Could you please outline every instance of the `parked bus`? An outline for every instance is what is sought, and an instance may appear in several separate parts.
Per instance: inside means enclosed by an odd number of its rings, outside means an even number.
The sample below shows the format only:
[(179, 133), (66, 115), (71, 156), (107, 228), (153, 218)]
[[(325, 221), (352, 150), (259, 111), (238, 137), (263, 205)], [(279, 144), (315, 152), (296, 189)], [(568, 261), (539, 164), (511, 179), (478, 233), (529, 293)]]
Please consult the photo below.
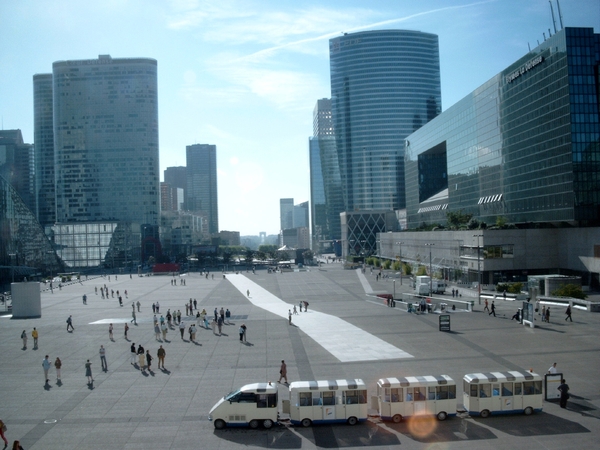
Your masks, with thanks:
[(208, 418), (213, 422), (216, 429), (221, 429), (227, 426), (248, 426), (251, 428), (257, 428), (261, 424), (268, 429), (272, 427), (278, 420), (278, 396), (277, 387), (270, 383), (255, 383), (246, 385), (228, 394), (218, 401), (210, 411)]
[(480, 416), (485, 418), (492, 414), (524, 413), (526, 415), (541, 411), (543, 399), (542, 377), (532, 372), (509, 371), (507, 372), (475, 373), (465, 375), (463, 379), (463, 403), (470, 416)]
[(371, 398), (371, 408), (378, 411), (382, 420), (398, 423), (405, 418), (415, 415), (435, 415), (441, 422), (449, 416), (456, 416), (456, 383), (447, 375), (429, 376), (415, 376), (396, 378), (388, 378), (380, 379), (377, 383), (377, 395)]
[(365, 383), (360, 379), (343, 380), (305, 381), (292, 382), (289, 386), (290, 400), (283, 400), (282, 412), (290, 414), (290, 420), (293, 424), (307, 427), (312, 424), (335, 423), (345, 422), (352, 425), (366, 420), (368, 407), (367, 398), (367, 389)]

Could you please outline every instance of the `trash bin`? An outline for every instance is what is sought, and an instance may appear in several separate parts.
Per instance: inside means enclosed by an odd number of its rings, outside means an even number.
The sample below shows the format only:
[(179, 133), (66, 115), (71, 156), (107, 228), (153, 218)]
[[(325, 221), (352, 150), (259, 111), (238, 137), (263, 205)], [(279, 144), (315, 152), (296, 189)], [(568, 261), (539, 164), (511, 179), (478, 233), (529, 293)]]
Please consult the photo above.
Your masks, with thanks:
[(445, 303), (440, 303), (440, 306), (441, 312), (446, 312), (447, 310), (447, 304)]

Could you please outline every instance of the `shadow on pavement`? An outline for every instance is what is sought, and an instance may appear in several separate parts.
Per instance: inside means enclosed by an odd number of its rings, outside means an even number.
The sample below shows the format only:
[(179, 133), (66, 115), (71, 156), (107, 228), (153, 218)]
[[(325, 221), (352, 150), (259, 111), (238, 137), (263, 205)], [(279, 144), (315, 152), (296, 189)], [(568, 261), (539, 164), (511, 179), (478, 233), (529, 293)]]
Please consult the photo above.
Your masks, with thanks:
[(513, 436), (521, 436), (526, 437), (537, 436), (560, 435), (576, 433), (586, 433), (591, 431), (576, 422), (564, 419), (547, 413), (542, 412), (525, 417), (518, 415), (491, 417), (486, 419), (478, 418), (472, 419), (476, 422), (498, 430)]
[(410, 418), (398, 424), (387, 422), (382, 423), (381, 427), (391, 429), (406, 436), (411, 439), (423, 443), (470, 441), (487, 439), (497, 439), (497, 436), (490, 430), (465, 419), (457, 417), (449, 418), (445, 421), (441, 422), (434, 417), (424, 417), (422, 418)]

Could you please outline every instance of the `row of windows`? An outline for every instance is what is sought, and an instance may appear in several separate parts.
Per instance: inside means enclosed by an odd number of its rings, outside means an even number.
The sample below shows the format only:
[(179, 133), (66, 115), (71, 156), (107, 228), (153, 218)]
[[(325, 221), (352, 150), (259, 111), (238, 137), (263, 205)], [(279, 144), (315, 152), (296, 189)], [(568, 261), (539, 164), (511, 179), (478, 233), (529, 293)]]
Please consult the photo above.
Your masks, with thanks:
[(499, 383), (492, 383), (470, 384), (465, 381), (464, 392), (468, 394), (471, 397), (478, 398), (498, 397), (496, 396), (508, 397), (526, 395), (538, 395), (542, 394), (542, 381), (511, 382)]
[(414, 387), (404, 388), (385, 388), (384, 393), (384, 401), (394, 403), (408, 401), (442, 400), (455, 399), (456, 397), (456, 385), (448, 385), (446, 386)]
[(367, 403), (367, 390), (349, 390), (347, 391), (343, 391), (341, 396), (336, 396), (336, 392), (299, 392), (299, 406), (317, 406), (343, 404), (363, 404)]

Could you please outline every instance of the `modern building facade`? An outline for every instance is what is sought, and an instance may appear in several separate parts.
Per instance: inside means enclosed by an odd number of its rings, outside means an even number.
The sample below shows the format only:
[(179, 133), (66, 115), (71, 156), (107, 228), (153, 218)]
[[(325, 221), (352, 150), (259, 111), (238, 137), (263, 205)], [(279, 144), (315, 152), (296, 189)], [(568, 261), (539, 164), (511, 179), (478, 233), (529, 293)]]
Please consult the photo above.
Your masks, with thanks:
[(51, 224), (55, 248), (68, 267), (89, 267), (112, 263), (117, 250), (130, 260), (141, 255), (141, 227), (158, 225), (160, 210), (157, 78), (157, 61), (149, 58), (112, 58), (108, 55), (100, 55), (98, 59), (54, 62), (52, 74), (34, 75), (34, 130), (36, 154), (36, 172), (38, 176), (38, 218), (47, 228)]
[(172, 167), (168, 167), (163, 171), (164, 177), (164, 182), (168, 183), (171, 187), (179, 188), (185, 190), (187, 185), (187, 179), (186, 181), (187, 173), (187, 168), (184, 166), (174, 166)]
[(311, 191), (311, 226), (312, 250), (319, 252), (331, 252), (332, 242), (341, 239), (340, 214), (344, 209), (344, 205), (339, 166), (335, 137), (330, 99), (319, 99), (316, 104), (313, 113), (313, 137), (309, 138), (310, 187)]
[(33, 76), (34, 98), (34, 135), (35, 151), (36, 197), (37, 208), (36, 215), (42, 227), (48, 227), (56, 223), (55, 180), (53, 110), (53, 81), (52, 74), (39, 74)]
[(0, 176), (10, 183), (16, 191), (21, 197), (26, 206), (35, 214), (36, 208), (36, 191), (35, 160), (34, 149), (33, 145), (24, 143), (23, 140), (21, 130), (0, 130)]
[(293, 221), (294, 198), (281, 198), (280, 201), (280, 230), (290, 229), (294, 228)]
[(402, 30), (380, 30), (347, 34), (330, 40), (331, 95), (333, 124), (339, 164), (345, 211), (372, 210), (397, 210), (405, 207), (404, 153), (405, 138), (438, 115), (441, 110), (441, 96), (438, 37), (433, 34)]
[(500, 221), (520, 225), (536, 223), (566, 226), (600, 226), (600, 36), (590, 28), (564, 28), (522, 57), (429, 123), (408, 136), (406, 143), (406, 203), (408, 227), (415, 228), (422, 225), (446, 224), (446, 212), (462, 211), (490, 225)]
[(208, 218), (208, 223), (209, 233), (214, 234), (219, 232), (218, 216), (217, 173), (217, 165), (216, 146), (205, 144), (195, 144), (186, 147), (186, 180), (185, 201), (185, 209), (192, 212), (204, 212)]

